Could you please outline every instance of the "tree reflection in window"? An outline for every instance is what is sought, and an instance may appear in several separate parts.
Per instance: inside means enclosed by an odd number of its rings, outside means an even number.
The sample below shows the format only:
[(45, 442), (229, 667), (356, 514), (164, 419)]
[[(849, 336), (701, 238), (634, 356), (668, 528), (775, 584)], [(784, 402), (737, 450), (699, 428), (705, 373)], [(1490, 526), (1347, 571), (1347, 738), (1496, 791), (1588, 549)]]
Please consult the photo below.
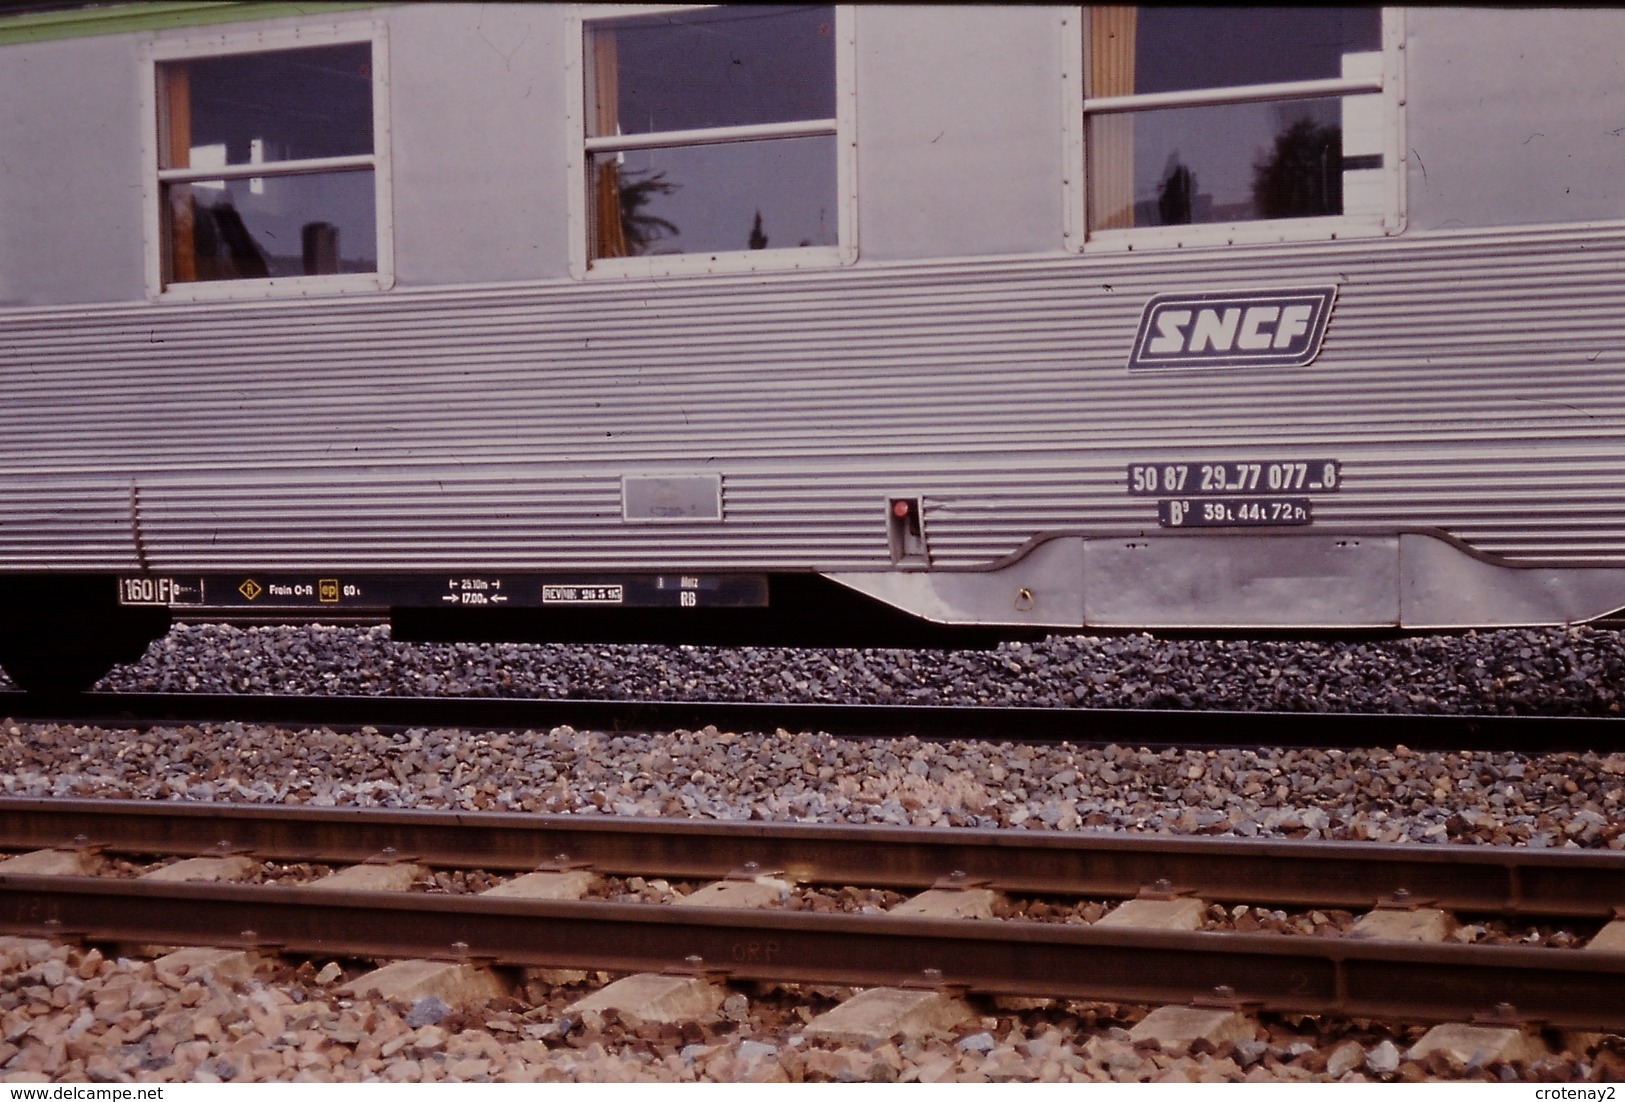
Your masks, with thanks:
[(674, 236), (679, 233), (677, 224), (657, 215), (651, 215), (644, 209), (662, 195), (672, 195), (682, 184), (667, 184), (665, 172), (630, 172), (620, 179), (616, 189), (621, 199), (621, 238), (626, 244), (626, 252), (621, 252), (621, 257), (640, 257), (654, 244), (667, 234)]
[(745, 252), (774, 248), (839, 245), (835, 87), (835, 13), (832, 7), (727, 7), (622, 16), (589, 22), (585, 38), (585, 129), (590, 260), (692, 253)]
[(1342, 213), (1342, 128), (1336, 125), (1318, 125), (1310, 118), (1301, 118), (1276, 136), (1273, 152), (1269, 157), (1255, 163), (1252, 191), (1254, 210), (1262, 218), (1309, 217)]
[(1382, 213), (1382, 191), (1371, 187), (1370, 176), (1382, 174), (1382, 13), (1376, 8), (1262, 8), (1094, 7), (1089, 13), (1086, 158), (1091, 231), (1145, 227)]

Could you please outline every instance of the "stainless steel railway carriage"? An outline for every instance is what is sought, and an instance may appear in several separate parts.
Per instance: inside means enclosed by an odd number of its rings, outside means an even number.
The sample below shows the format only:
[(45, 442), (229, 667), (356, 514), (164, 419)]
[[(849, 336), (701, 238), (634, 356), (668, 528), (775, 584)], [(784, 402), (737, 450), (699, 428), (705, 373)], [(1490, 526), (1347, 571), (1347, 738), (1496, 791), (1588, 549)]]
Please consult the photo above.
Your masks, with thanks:
[(646, 8), (405, 4), (163, 3), (0, 7), (0, 665), (30, 685), (82, 683), (140, 650), (181, 609), (389, 610), (402, 636), (888, 643), (1096, 629), (1420, 629), (1580, 622), (1625, 606), (1625, 18), (1616, 10), (955, 7)]

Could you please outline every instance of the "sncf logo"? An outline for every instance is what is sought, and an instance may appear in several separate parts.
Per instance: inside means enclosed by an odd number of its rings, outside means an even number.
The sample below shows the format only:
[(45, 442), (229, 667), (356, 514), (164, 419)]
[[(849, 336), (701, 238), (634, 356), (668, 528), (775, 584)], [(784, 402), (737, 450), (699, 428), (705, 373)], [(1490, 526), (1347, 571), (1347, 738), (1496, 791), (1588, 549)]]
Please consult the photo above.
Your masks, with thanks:
[(1157, 295), (1147, 303), (1128, 365), (1132, 369), (1196, 367), (1226, 368), (1251, 366), (1296, 367), (1308, 365), (1318, 355), (1336, 295), (1336, 286), (1306, 289)]

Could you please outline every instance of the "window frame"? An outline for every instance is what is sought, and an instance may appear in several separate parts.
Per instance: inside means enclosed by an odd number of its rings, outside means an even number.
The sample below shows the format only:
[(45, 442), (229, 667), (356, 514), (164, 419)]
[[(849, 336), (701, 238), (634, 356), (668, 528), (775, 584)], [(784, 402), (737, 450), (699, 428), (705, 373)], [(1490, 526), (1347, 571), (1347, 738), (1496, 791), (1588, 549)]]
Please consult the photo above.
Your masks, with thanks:
[[(1067, 249), (1077, 252), (1116, 252), (1224, 245), (1319, 241), (1399, 235), (1405, 228), (1406, 145), (1404, 132), (1405, 20), (1403, 8), (1382, 7), (1380, 77), (1346, 77), (1087, 99), (1089, 47), (1085, 26), (1091, 9), (1069, 9), (1064, 17), (1063, 38), (1067, 62), (1063, 69), (1062, 88), (1065, 106), (1064, 238)], [(1380, 95), (1382, 115), (1383, 207), (1382, 213), (1268, 219), (1095, 230), (1089, 223), (1088, 133), (1090, 116), (1172, 108), (1330, 98), (1359, 94)]]
[[(587, 135), (586, 56), (589, 25), (608, 19), (720, 8), (722, 4), (591, 4), (572, 9), (566, 31), (565, 190), (568, 200), (569, 269), (575, 279), (660, 277), (696, 274), (823, 268), (852, 264), (857, 258), (857, 176), (854, 13), (851, 5), (834, 5), (836, 116), (831, 120), (805, 120), (594, 138)], [(836, 184), (837, 244), (833, 246), (800, 246), (775, 249), (704, 252), (632, 257), (591, 258), (588, 198), (591, 187), (588, 170), (591, 154), (649, 148), (688, 147), (810, 135), (834, 135), (836, 147)]]
[[(387, 33), (382, 21), (336, 20), (322, 24), (197, 34), (197, 30), (155, 34), (144, 44), (141, 54), (142, 181), (144, 262), (148, 298), (154, 301), (191, 301), (309, 296), (386, 290), (395, 284), (390, 170)], [(194, 169), (160, 169), (160, 137), (168, 124), (161, 114), (158, 71), (161, 64), (196, 59), (365, 42), (371, 45), (373, 149), (370, 154)], [(370, 168), (373, 173), (377, 271), (176, 282), (168, 281), (162, 205), (165, 185), (198, 180), (271, 178), (338, 170)]]

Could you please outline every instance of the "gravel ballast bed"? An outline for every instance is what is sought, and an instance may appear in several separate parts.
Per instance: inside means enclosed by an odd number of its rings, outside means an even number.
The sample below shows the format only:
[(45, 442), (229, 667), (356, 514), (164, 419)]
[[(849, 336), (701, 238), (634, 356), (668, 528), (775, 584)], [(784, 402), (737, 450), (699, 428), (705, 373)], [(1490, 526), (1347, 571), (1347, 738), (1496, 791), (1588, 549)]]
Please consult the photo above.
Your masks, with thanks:
[(568, 1008), (582, 990), (527, 981), (512, 999), (472, 1011), (453, 1011), (431, 995), (407, 1007), (345, 998), (341, 986), (356, 970), (307, 962), (241, 978), (199, 974), (42, 942), (0, 943), (0, 1080), (126, 1082), (316, 1081), (454, 1082), (527, 1081), (1145, 1082), (1420, 1081), (1443, 1077), (1487, 1081), (1614, 1081), (1625, 1075), (1625, 1056), (1607, 1046), (1588, 1057), (1552, 1056), (1522, 1066), (1490, 1063), (1468, 1068), (1443, 1057), (1411, 1062), (1402, 1054), (1423, 1032), (1417, 1027), (1392, 1036), (1363, 1025), (1288, 1016), (1262, 1018), (1253, 1036), (1216, 1051), (1177, 1055), (1133, 1044), (1127, 1030), (1145, 1015), (1143, 1008), (1058, 1001), (1020, 1012), (996, 1005), (955, 1033), (858, 1047), (808, 1039), (800, 1029), (844, 993), (794, 989), (729, 995), (713, 1018), (688, 1025), (651, 1025)]
[(486, 734), (420, 729), (392, 732), (294, 731), (229, 723), (132, 732), (89, 727), (8, 724), (0, 734), (6, 764), (0, 790), (11, 796), (87, 796), (538, 812), (1068, 830), (1093, 828), (1207, 835), (1625, 848), (1625, 755), (1412, 752), (1407, 750), (1148, 750), (901, 740), (863, 742), (810, 733), (677, 732), (650, 736), (570, 730)]
[[(427, 728), (349, 733), (225, 724), (126, 730), (0, 722), (0, 791), (15, 796), (81, 796), (837, 822), (1625, 849), (1625, 755), (1286, 749), (1144, 750), (1131, 746), (1029, 746), (999, 741), (846, 740), (816, 733), (700, 731), (628, 736), (570, 729), (480, 734)], [(569, 1022), (563, 1008), (582, 992), (530, 984), (515, 1004), (465, 1016), (338, 998), (334, 970), (318, 962), (238, 983), (166, 980), (145, 963), (94, 959), (63, 947), (59, 965), (81, 981), (70, 998), (39, 979), (58, 968), (25, 949), (0, 955), (0, 1079), (521, 1079), (1170, 1080), (1618, 1078), (1625, 1066), (1613, 1050), (1561, 1055), (1532, 1067), (1420, 1065), (1399, 1056), (1414, 1038), (1330, 1022), (1262, 1020), (1257, 1037), (1227, 1051), (1175, 1057), (1134, 1048), (1123, 1031), (1145, 1011), (1066, 1007), (992, 1014), (953, 1037), (859, 1050), (796, 1041), (809, 1002), (740, 994), (717, 1021), (690, 1035), (601, 1020)], [(1071, 638), (977, 653), (394, 644), (385, 628), (242, 628), (185, 625), (101, 686), (125, 690), (1002, 704), (1495, 714), (1615, 714), (1625, 651), (1611, 630), (1515, 631), (1343, 643)], [(1227, 907), (1210, 915), (1213, 925), (1316, 932), (1314, 917)], [(1471, 939), (1549, 941), (1552, 931), (1472, 929)], [(649, 897), (661, 883), (626, 883), (615, 890)]]
[[(677, 732), (669, 735), (615, 735), (570, 729), (487, 735), (428, 730), (345, 734), (225, 725), (128, 732), (48, 727), (8, 730), (3, 790), (14, 795), (87, 795), (418, 807), (1047, 829), (1094, 828), (1243, 836), (1625, 848), (1625, 755), (1275, 749), (1165, 750), (1001, 744), (993, 729), (985, 742), (850, 741), (814, 733)], [(410, 645), (393, 643), (386, 627), (255, 627), (186, 624), (152, 645), (141, 662), (115, 670), (102, 686), (125, 690), (803, 700), (1153, 707), (1190, 699), (1192, 706), (1316, 711), (1381, 710), (1611, 714), (1625, 667), (1625, 650), (1616, 632), (1592, 629), (1522, 630), (1337, 643), (1070, 637), (985, 651), (937, 652), (532, 645)]]
[(1341, 641), (1154, 638), (1148, 635), (1062, 636), (990, 650), (954, 651), (395, 643), (386, 627), (255, 627), (183, 625), (152, 645), (141, 662), (116, 669), (101, 685), (112, 690), (442, 695), (1060, 706), (1343, 712), (1568, 715), (1617, 716), (1625, 686), (1625, 650), (1616, 631), (1589, 628), (1531, 629)]

